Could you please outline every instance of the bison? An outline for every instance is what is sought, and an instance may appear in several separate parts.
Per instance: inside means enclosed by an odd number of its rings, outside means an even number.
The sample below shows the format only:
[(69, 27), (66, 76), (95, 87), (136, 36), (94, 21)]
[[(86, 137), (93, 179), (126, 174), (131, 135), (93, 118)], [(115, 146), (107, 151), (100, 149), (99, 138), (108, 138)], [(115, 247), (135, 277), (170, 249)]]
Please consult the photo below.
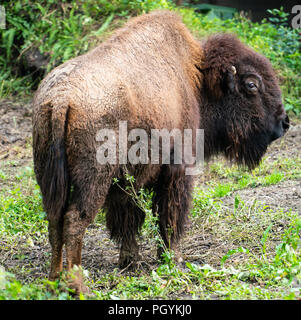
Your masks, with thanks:
[[(194, 132), (199, 128), (204, 129), (204, 155), (206, 160), (214, 155), (221, 154), (241, 165), (253, 168), (259, 163), (269, 144), (284, 134), (289, 129), (289, 120), (284, 110), (276, 75), (269, 61), (260, 54), (249, 48), (231, 34), (215, 34), (201, 41), (196, 40), (182, 22), (177, 14), (167, 11), (158, 11), (134, 18), (98, 47), (57, 67), (44, 78), (35, 95), (33, 103), (33, 149), (35, 174), (42, 193), (43, 203), (47, 216), (52, 253), (50, 279), (56, 279), (62, 270), (62, 250), (65, 245), (67, 271), (75, 265), (80, 266), (82, 243), (85, 230), (93, 220), (100, 208), (105, 208), (107, 227), (112, 238), (120, 244), (119, 264), (122, 268), (137, 260), (138, 253), (136, 236), (145, 218), (144, 212), (132, 200), (130, 196), (113, 183), (113, 179), (118, 179), (121, 185), (125, 186), (125, 173), (135, 176), (134, 186), (136, 190), (142, 187), (153, 188), (153, 211), (158, 215), (158, 224), (163, 241), (167, 247), (174, 249), (182, 233), (190, 207), (194, 176), (185, 174), (185, 168), (191, 164), (181, 163), (130, 163), (99, 163), (96, 153), (100, 143), (96, 138), (98, 131), (105, 128), (117, 131), (120, 121), (126, 121), (128, 130), (139, 128), (144, 130), (150, 139), (151, 129), (183, 130), (190, 129)], [(174, 144), (170, 143), (170, 158), (174, 158)], [(75, 290), (83, 290), (79, 281)], [(118, 135), (115, 143), (120, 142)]]

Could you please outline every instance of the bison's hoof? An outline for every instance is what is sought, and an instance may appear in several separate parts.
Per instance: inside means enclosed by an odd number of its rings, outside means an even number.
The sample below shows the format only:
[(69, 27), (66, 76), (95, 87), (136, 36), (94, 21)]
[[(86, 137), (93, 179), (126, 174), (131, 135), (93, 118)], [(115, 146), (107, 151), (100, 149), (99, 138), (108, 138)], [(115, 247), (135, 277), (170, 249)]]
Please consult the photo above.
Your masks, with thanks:
[(75, 266), (74, 265), (73, 269), (68, 272), (67, 279), (67, 284), (68, 288), (72, 290), (74, 295), (77, 296), (81, 295), (79, 294), (81, 293), (86, 295), (90, 294), (90, 290), (89, 289), (84, 283), (83, 271), (81, 267)]
[(71, 289), (72, 293), (76, 296), (78, 297), (80, 294), (89, 295), (90, 293), (90, 291), (88, 287), (83, 283), (82, 279), (70, 279), (68, 282), (68, 288)]
[(54, 271), (52, 271), (50, 272), (48, 277), (49, 281), (55, 281), (60, 278), (60, 272)]
[(119, 266), (121, 269), (128, 268), (135, 268), (137, 264), (137, 262), (139, 258), (138, 254), (131, 254), (122, 252), (120, 253), (119, 262)]

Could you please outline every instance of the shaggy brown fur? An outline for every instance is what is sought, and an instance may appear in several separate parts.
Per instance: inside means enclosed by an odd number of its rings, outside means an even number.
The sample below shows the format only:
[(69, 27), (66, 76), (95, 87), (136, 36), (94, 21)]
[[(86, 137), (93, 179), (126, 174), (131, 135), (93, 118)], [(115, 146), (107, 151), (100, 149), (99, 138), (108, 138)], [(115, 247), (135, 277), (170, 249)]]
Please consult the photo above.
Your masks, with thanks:
[(174, 247), (181, 234), (190, 207), (193, 176), (185, 176), (185, 165), (128, 165), (124, 168), (120, 165), (100, 165), (96, 159), (97, 142), (95, 138), (97, 131), (104, 128), (117, 129), (120, 120), (128, 121), (128, 129), (141, 128), (150, 133), (150, 129), (169, 129), (178, 128), (182, 131), (186, 128), (205, 130), (205, 158), (221, 152), (229, 158), (252, 167), (258, 164), (269, 143), (287, 130), (288, 121), (281, 102), (281, 95), (274, 72), (267, 59), (245, 46), (233, 35), (222, 34), (213, 36), (201, 43), (196, 41), (174, 13), (162, 11), (144, 15), (133, 19), (106, 42), (86, 54), (71, 60), (53, 70), (42, 82), (34, 98), (33, 133), (33, 142), (35, 173), (42, 192), (44, 205), (49, 223), (49, 237), (52, 248), (51, 279), (56, 278), (62, 270), (62, 247), (66, 246), (67, 270), (81, 263), (81, 248), (85, 229), (94, 218), (100, 207), (107, 207), (107, 225), (113, 238), (121, 243), (120, 266), (126, 266), (138, 256), (138, 247), (135, 237), (144, 220), (144, 213), (136, 207), (128, 196), (112, 184), (112, 178), (118, 178), (123, 183), (124, 169), (135, 177), (135, 187), (149, 186), (154, 189), (153, 210), (158, 213), (160, 230), (166, 245)]

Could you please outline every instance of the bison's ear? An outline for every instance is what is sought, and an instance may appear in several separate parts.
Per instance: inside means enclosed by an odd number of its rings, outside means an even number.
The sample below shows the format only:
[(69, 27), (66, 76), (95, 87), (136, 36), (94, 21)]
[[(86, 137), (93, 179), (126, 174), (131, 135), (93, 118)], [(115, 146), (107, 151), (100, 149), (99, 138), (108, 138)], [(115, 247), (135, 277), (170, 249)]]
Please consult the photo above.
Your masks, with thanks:
[(236, 70), (235, 66), (232, 66), (228, 68), (210, 68), (203, 71), (204, 77), (204, 86), (207, 94), (212, 98), (218, 99), (228, 93), (232, 93), (235, 91), (236, 83), (235, 79), (236, 77)]
[(224, 93), (229, 93), (227, 92), (234, 93), (235, 89), (236, 85), (235, 87), (236, 82), (235, 80), (236, 70), (235, 66), (231, 66), (231, 70), (227, 70), (224, 76), (224, 79), (222, 88)]
[(234, 65), (240, 57), (242, 45), (235, 35), (229, 34), (218, 34), (208, 38), (204, 44), (203, 48), (204, 52), (204, 58), (202, 71), (204, 76), (204, 87), (207, 93), (213, 98), (221, 98), (229, 90), (231, 91), (235, 89), (235, 85), (236, 69)]

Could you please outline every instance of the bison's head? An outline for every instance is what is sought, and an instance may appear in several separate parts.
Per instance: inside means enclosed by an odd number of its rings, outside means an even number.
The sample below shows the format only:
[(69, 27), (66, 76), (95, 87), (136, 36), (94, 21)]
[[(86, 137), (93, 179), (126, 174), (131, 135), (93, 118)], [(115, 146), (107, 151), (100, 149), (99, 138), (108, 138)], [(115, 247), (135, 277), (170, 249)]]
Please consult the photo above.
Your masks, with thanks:
[(275, 73), (269, 61), (263, 56), (241, 43), (235, 36), (227, 34), (211, 36), (204, 44), (204, 63), (201, 69), (204, 79), (201, 97), (203, 109), (201, 111), (203, 128), (205, 129), (205, 155), (210, 155), (215, 153), (222, 152), (230, 159), (234, 159), (240, 164), (246, 164), (250, 169), (257, 165), (271, 142), (282, 136), (289, 129), (289, 120), (283, 107), (281, 93)]

